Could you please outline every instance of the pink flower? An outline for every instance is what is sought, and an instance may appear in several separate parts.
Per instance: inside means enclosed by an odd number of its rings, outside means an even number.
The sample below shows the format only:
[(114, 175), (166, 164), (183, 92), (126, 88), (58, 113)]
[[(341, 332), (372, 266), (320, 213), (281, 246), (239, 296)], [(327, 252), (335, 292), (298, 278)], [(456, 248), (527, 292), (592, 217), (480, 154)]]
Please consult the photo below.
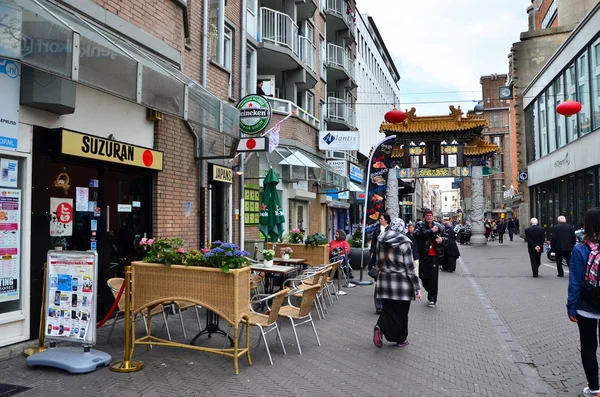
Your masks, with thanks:
[(141, 239), (139, 243), (139, 245), (146, 245), (146, 244), (148, 240), (148, 239), (144, 237), (144, 238)]
[(293, 231), (295, 233), (297, 233), (301, 231), (297, 228), (294, 228)]
[(147, 245), (149, 245), (149, 246), (153, 244), (154, 243), (154, 239), (148, 239), (147, 241)]
[(204, 255), (205, 254), (211, 251), (210, 250), (209, 248), (202, 248), (201, 251)]
[(182, 254), (185, 252), (183, 247), (179, 247), (177, 251)]

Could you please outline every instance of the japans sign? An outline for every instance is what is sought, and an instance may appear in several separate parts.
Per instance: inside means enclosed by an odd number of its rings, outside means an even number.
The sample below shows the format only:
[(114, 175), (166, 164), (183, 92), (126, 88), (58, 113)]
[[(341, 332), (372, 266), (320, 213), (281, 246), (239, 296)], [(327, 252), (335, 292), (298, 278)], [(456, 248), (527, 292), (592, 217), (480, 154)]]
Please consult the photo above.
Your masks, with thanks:
[(0, 57), (0, 149), (16, 150), (18, 141), (19, 112), (20, 96), (20, 64)]
[(211, 167), (209, 171), (209, 181), (216, 182), (233, 183), (233, 173), (232, 169), (220, 166), (215, 164), (211, 164)]
[(362, 184), (364, 181), (363, 174), (363, 170), (362, 172), (361, 168), (354, 164), (350, 163), (350, 180), (357, 182)]
[(271, 120), (271, 107), (268, 101), (261, 95), (247, 95), (238, 103), (237, 108), (239, 110), (240, 114), (239, 130), (243, 133), (250, 135), (254, 135), (259, 133), (265, 129)]
[(163, 154), (162, 152), (136, 146), (130, 144), (74, 132), (66, 130), (62, 130), (62, 154), (116, 163), (126, 165), (156, 170), (163, 171)]
[(360, 147), (359, 135), (358, 131), (319, 131), (319, 150), (330, 151), (357, 151)]

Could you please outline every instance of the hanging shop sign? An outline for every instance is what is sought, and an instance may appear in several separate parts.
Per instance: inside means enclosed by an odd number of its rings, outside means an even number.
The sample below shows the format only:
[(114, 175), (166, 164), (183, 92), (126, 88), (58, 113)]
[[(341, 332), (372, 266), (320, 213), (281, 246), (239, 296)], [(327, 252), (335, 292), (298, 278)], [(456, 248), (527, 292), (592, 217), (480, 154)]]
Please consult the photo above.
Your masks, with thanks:
[(209, 182), (216, 182), (233, 183), (233, 170), (230, 168), (228, 168), (214, 164), (211, 164), (211, 166), (209, 169), (209, 177), (208, 175)]
[(327, 160), (327, 164), (332, 167), (335, 171), (337, 173), (341, 175), (347, 175), (347, 162), (344, 160)]
[(16, 150), (18, 141), (19, 112), (20, 98), (20, 64), (0, 57), (0, 148), (7, 150)]
[(471, 167), (446, 167), (444, 168), (431, 169), (425, 168), (400, 168), (397, 170), (398, 174), (398, 178), (404, 179), (417, 178), (437, 178), (460, 177), (471, 177)]
[(363, 173), (362, 169), (356, 165), (351, 163), (349, 164), (350, 168), (350, 180), (357, 182), (362, 184), (364, 182)]
[(236, 108), (240, 111), (240, 117), (239, 128), (241, 132), (250, 135), (256, 135), (265, 129), (270, 122), (272, 113), (270, 104), (262, 95), (248, 95), (241, 99)]
[(163, 153), (159, 151), (149, 149), (117, 141), (84, 134), (66, 130), (62, 130), (62, 143), (61, 150), (62, 154), (110, 162), (137, 167), (161, 171), (163, 170)]
[(0, 296), (0, 302), (5, 302), (19, 299), (19, 284), (21, 249), (20, 245), (21, 239), (21, 190), (15, 189), (2, 189), (0, 192)]
[(319, 131), (319, 150), (330, 151), (355, 151), (360, 149), (359, 131)]

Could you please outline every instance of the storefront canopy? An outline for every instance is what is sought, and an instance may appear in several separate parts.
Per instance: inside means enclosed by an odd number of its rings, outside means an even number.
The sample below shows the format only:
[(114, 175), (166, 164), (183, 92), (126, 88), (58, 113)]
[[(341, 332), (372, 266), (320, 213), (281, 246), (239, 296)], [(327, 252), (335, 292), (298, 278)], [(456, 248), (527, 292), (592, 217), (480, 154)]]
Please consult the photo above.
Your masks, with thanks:
[(179, 70), (178, 66), (163, 61), (146, 50), (80, 16), (46, 1), (36, 0), (0, 0), (0, 57), (13, 59), (32, 67), (93, 88), (158, 111), (222, 133), (238, 137), (239, 112), (236, 108), (221, 100)]
[[(339, 191), (347, 190), (349, 181), (348, 177), (340, 174), (325, 161), (317, 156), (297, 148), (285, 147), (279, 146), (270, 156), (269, 161), (276, 162), (283, 166), (283, 179), (296, 180), (306, 180), (319, 182), (323, 186), (329, 188), (334, 188)], [(278, 159), (272, 156), (277, 155)]]
[(350, 191), (355, 192), (365, 192), (365, 187), (358, 185), (350, 181), (348, 184), (348, 187)]

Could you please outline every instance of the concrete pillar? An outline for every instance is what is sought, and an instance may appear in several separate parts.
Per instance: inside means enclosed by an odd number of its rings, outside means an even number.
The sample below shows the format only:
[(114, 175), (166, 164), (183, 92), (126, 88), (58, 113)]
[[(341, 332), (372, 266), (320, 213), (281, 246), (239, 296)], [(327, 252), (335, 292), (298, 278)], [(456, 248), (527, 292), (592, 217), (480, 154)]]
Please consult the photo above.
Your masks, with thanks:
[(535, 15), (534, 8), (533, 4), (529, 6), (526, 11), (528, 16), (528, 31), (532, 31), (535, 30)]
[(484, 201), (483, 168), (482, 166), (473, 166), (472, 169), (471, 183), (472, 195), (472, 205), (471, 228), (472, 235), (470, 241), (471, 245), (477, 246), (480, 245), (486, 245), (487, 241), (485, 237), (484, 218)]
[(393, 168), (389, 170), (387, 185), (386, 200), (386, 213), (393, 219), (399, 217), (399, 207), (398, 186), (398, 182), (397, 169)]

